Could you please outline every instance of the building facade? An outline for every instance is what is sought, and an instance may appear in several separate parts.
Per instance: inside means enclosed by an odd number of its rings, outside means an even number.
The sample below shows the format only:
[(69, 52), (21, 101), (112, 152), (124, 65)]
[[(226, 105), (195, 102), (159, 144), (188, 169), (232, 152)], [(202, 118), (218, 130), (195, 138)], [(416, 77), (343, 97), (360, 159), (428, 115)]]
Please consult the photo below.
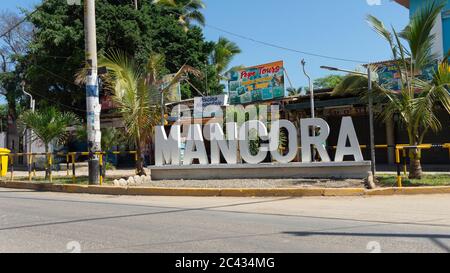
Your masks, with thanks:
[[(436, 38), (434, 46), (434, 53), (437, 53), (442, 58), (446, 53), (450, 51), (450, 0), (446, 0), (446, 5), (443, 10), (442, 13), (438, 16), (434, 31)], [(413, 17), (416, 12), (422, 7), (432, 0), (395, 0), (395, 1), (409, 9), (410, 17)]]

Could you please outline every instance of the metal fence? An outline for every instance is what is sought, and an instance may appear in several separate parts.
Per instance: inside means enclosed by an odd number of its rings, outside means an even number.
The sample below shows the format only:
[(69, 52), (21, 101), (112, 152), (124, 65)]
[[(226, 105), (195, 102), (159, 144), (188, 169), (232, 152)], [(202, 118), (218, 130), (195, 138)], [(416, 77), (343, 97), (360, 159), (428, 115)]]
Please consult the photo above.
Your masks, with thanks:
[(412, 146), (407, 144), (401, 145), (396, 145), (395, 148), (395, 153), (397, 169), (397, 185), (398, 187), (402, 187), (402, 182), (403, 178), (402, 173), (402, 165), (403, 167), (403, 173), (405, 177), (407, 174), (407, 160), (409, 156), (409, 152), (408, 151), (415, 149), (423, 150), (442, 149), (448, 149), (449, 155), (450, 158), (450, 143), (446, 143), (444, 144), (430, 144), (414, 145)]
[[(66, 176), (72, 176), (72, 182), (75, 183), (76, 181), (76, 156), (92, 156), (93, 154), (86, 152), (69, 152), (65, 153), (59, 152), (56, 153), (0, 153), (0, 157), (4, 157), (7, 156), (9, 165), (8, 171), (10, 172), (10, 180), (13, 181), (15, 168), (14, 159), (16, 157), (27, 157), (28, 180), (32, 181), (33, 177), (36, 177), (36, 158), (40, 156), (45, 156), (45, 171), (49, 170), (48, 173), (49, 174), (48, 178), (51, 183), (53, 180), (52, 170), (54, 166), (54, 157), (65, 157), (66, 165)], [(135, 163), (137, 160), (137, 151), (114, 151), (110, 152), (100, 152), (94, 153), (99, 156), (99, 171), (100, 175), (99, 180), (101, 185), (105, 179), (106, 163), (105, 156), (110, 155), (134, 155)], [(0, 164), (0, 173), (2, 170), (4, 164)]]

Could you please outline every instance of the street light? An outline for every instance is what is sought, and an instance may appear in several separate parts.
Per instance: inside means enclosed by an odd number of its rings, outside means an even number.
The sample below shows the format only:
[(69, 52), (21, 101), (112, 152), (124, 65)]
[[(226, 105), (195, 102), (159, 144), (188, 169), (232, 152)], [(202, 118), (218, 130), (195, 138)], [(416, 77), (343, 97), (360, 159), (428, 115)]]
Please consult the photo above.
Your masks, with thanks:
[(375, 147), (374, 132), (373, 111), (373, 107), (372, 86), (372, 82), (371, 67), (367, 65), (367, 74), (365, 73), (332, 67), (326, 66), (321, 66), (320, 68), (332, 71), (346, 72), (347, 73), (358, 75), (367, 76), (368, 78), (368, 95), (369, 103), (368, 101), (369, 119), (370, 142), (371, 165), (371, 169), (373, 178), (375, 178), (376, 171), (375, 158)]
[[(32, 95), (29, 93), (25, 91), (25, 81), (23, 81), (21, 82), (22, 92), (30, 98), (30, 108), (33, 113), (35, 112), (35, 100), (34, 100)], [(28, 140), (28, 153), (32, 154), (32, 147), (33, 131), (32, 129), (28, 129), (29, 140), (28, 138), (27, 142)], [(31, 164), (27, 164), (29, 165), (29, 172), (31, 172)], [(30, 157), (28, 157), (28, 160), (30, 160)]]
[(304, 59), (302, 59), (301, 64), (302, 64), (303, 72), (308, 79), (309, 83), (310, 99), (311, 114), (311, 118), (315, 118), (315, 113), (314, 96), (314, 89), (313, 84), (311, 78), (306, 71), (305, 68), (306, 63)]
[[(315, 112), (314, 93), (314, 86), (310, 76), (309, 75), (306, 71), (305, 66), (306, 66), (306, 62), (303, 58), (301, 61), (301, 63), (304, 75), (308, 78), (309, 86), (310, 98), (311, 118), (315, 118)], [(314, 149), (313, 148), (312, 158), (313, 163), (315, 160), (316, 153)], [(315, 136), (316, 133), (315, 130), (316, 129), (313, 125), (312, 130), (312, 136)]]
[(30, 97), (30, 108), (33, 113), (35, 110), (35, 100), (34, 100), (32, 95), (29, 93), (25, 91), (25, 83), (23, 80), (21, 83), (22, 91), (23, 93), (29, 97)]

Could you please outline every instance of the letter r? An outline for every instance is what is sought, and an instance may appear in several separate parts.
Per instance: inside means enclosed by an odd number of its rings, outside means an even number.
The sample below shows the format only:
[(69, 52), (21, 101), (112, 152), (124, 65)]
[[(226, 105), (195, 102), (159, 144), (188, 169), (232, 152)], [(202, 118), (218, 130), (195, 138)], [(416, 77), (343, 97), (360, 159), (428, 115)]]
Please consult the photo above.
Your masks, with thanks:
[[(301, 134), (301, 143), (302, 147), (301, 150), (302, 158), (302, 162), (311, 162), (312, 158), (311, 147), (313, 144), (318, 152), (323, 162), (330, 162), (330, 158), (325, 148), (326, 142), (330, 132), (329, 126), (326, 121), (320, 118), (310, 118), (301, 120), (300, 124)], [(310, 136), (310, 127), (316, 128), (320, 128), (319, 134), (315, 136)]]

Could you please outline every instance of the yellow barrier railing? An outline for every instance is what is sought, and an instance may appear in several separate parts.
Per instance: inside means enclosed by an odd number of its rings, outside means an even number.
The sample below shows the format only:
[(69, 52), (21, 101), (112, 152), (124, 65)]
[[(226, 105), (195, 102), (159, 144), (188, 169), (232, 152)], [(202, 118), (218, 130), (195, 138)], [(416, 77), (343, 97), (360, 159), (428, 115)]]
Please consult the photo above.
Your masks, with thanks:
[[(401, 174), (401, 167), (403, 164), (403, 173), (405, 177), (407, 174), (407, 155), (408, 150), (413, 149), (425, 150), (434, 149), (448, 149), (449, 151), (449, 158), (450, 156), (450, 143), (446, 143), (444, 144), (430, 144), (412, 145), (404, 144), (400, 145), (396, 145), (395, 149), (397, 170), (397, 187), (401, 188), (403, 186), (402, 183), (403, 178)], [(402, 158), (400, 155), (400, 151), (402, 151)]]
[[(53, 156), (61, 156), (66, 158), (66, 175), (70, 176), (69, 166), (72, 165), (72, 182), (75, 183), (76, 179), (75, 157), (78, 155), (88, 156), (92, 154), (88, 152), (73, 152), (63, 153), (59, 152), (57, 153), (12, 153), (8, 154), (4, 153), (0, 153), (0, 156), (8, 156), (8, 158), (10, 169), (10, 180), (13, 181), (14, 177), (14, 157), (21, 156), (28, 156), (28, 180), (32, 181), (32, 177), (36, 177), (36, 164), (35, 160), (36, 156), (46, 156), (46, 165), (45, 167), (46, 171), (51, 169), (53, 165)], [(448, 149), (449, 155), (450, 158), (450, 143), (445, 143), (443, 144), (424, 144), (412, 146), (407, 144), (391, 145), (381, 144), (383, 145), (375, 145), (375, 149), (388, 149), (390, 148), (395, 149), (395, 161), (397, 168), (397, 175), (396, 179), (398, 187), (402, 187), (402, 170), (405, 177), (407, 174), (407, 165), (408, 149), (415, 149), (425, 150), (441, 148), (442, 149)], [(134, 155), (134, 160), (137, 161), (137, 151), (114, 151), (110, 152), (98, 152), (94, 154), (99, 155), (100, 181), (101, 185), (105, 179), (105, 172), (106, 166), (104, 156), (110, 154), (114, 155), (127, 154)], [(369, 145), (360, 145), (360, 149), (367, 149)], [(52, 174), (49, 170), (49, 179), (52, 183)], [(336, 149), (336, 146), (329, 146), (328, 148)], [(301, 149), (300, 145), (297, 149)]]
[[(46, 156), (45, 164), (44, 168), (48, 177), (49, 181), (52, 182), (53, 178), (51, 170), (53, 166), (54, 162), (54, 156), (65, 157), (66, 161), (66, 176), (70, 176), (70, 163), (72, 166), (72, 182), (75, 183), (76, 181), (76, 156), (89, 156), (92, 154), (89, 152), (70, 152), (66, 153), (59, 152), (55, 153), (10, 153), (8, 154), (4, 153), (0, 153), (0, 157), (3, 156), (7, 156), (9, 163), (10, 181), (14, 181), (14, 157), (27, 156), (27, 163), (28, 179), (31, 183), (33, 177), (36, 177), (36, 160), (35, 160), (37, 156)], [(105, 179), (106, 170), (106, 166), (104, 156), (109, 155), (125, 155), (127, 154), (134, 155), (134, 160), (137, 161), (137, 151), (115, 151), (111, 152), (99, 152), (93, 153), (99, 156), (99, 181), (101, 186)], [(2, 166), (0, 169), (4, 167)]]

